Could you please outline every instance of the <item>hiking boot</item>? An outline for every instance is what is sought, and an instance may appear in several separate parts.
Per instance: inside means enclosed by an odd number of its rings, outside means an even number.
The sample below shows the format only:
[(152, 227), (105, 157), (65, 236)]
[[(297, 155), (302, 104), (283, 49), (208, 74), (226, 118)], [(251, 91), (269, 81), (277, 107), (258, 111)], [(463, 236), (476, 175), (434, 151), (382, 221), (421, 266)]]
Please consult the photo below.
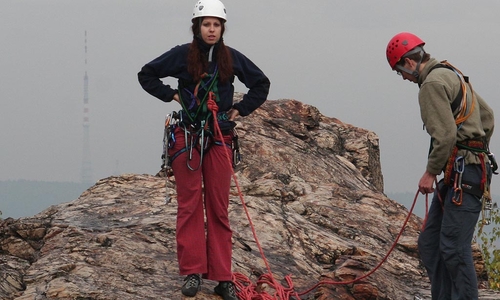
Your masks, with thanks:
[(222, 281), (224, 282), (219, 282), (219, 283), (214, 289), (215, 293), (221, 296), (225, 300), (238, 300), (238, 296), (237, 298), (236, 293), (235, 287), (233, 282), (229, 281)]
[(182, 294), (189, 297), (194, 297), (201, 288), (201, 279), (199, 274), (189, 274), (184, 280), (185, 282), (182, 287)]

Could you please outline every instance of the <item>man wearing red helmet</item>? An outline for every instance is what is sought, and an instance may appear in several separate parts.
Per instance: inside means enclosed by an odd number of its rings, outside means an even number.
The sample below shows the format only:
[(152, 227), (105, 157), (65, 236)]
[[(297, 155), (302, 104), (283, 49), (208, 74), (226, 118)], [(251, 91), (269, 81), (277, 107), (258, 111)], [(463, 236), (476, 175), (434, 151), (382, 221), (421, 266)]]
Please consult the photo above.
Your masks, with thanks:
[(443, 172), (444, 176), (437, 185), (424, 227), (418, 241), (419, 252), (431, 282), (432, 299), (462, 299), (467, 300), (478, 299), (477, 277), (473, 262), (471, 244), (474, 232), (482, 207), (482, 201), (492, 200), (489, 194), (492, 158), (488, 148), (494, 125), (493, 111), (486, 103), (472, 88), (467, 77), (447, 62), (439, 62), (424, 51), (424, 41), (414, 34), (403, 32), (394, 36), (389, 42), (386, 49), (386, 55), (391, 68), (406, 80), (416, 83), (420, 88), (418, 98), (422, 120), (431, 140), (426, 169), (418, 184), (419, 191), (424, 194), (433, 193), (437, 176)]

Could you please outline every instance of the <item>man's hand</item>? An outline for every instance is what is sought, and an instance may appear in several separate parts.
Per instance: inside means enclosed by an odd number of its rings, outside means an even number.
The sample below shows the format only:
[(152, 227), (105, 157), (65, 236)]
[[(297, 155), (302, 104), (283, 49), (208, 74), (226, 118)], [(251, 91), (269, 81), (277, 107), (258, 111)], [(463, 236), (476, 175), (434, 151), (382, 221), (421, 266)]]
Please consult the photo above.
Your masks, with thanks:
[(420, 193), (425, 194), (433, 193), (434, 189), (433, 185), (436, 179), (437, 175), (429, 173), (430, 172), (426, 171), (421, 178), (418, 185)]

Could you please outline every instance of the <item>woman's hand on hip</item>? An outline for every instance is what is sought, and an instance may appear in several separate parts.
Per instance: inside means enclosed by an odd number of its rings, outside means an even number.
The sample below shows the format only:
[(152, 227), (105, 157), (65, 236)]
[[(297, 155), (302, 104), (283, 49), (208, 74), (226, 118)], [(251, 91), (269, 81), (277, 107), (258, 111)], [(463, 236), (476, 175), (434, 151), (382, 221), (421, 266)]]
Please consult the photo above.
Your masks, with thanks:
[(179, 95), (177, 92), (173, 97), (173, 100), (179, 103), (180, 105), (180, 100)]
[(234, 120), (238, 115), (239, 117), (239, 111), (236, 109), (233, 108), (231, 109), (227, 112), (228, 118), (230, 121), (234, 121)]

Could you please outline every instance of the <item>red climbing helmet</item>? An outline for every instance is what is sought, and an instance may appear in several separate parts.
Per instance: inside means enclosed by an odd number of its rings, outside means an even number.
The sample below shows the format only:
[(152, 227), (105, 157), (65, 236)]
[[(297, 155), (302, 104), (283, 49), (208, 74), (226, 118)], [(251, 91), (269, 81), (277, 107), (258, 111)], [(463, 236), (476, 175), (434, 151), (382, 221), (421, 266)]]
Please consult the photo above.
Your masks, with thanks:
[(388, 43), (386, 51), (386, 55), (388, 62), (394, 71), (396, 64), (403, 56), (416, 47), (425, 45), (425, 42), (421, 40), (418, 36), (408, 32), (402, 32), (395, 35)]

